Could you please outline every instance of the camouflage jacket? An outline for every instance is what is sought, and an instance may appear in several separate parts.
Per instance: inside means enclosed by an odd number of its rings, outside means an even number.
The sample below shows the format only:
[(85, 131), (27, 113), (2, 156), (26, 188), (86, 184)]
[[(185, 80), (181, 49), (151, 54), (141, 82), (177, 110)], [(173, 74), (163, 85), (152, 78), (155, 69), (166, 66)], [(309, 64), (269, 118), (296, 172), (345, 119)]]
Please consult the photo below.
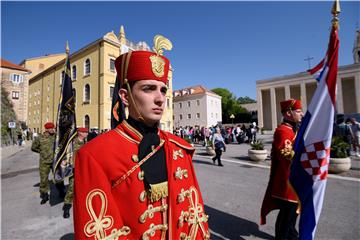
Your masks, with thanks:
[(85, 141), (82, 141), (78, 139), (80, 138), (76, 137), (73, 142), (73, 147), (74, 157), (75, 157), (77, 152), (81, 147), (81, 146), (85, 144)]
[(53, 161), (54, 153), (53, 149), (55, 138), (55, 134), (53, 135), (47, 134), (49, 133), (45, 133), (34, 139), (33, 144), (32, 142), (31, 150), (40, 154), (40, 161), (44, 162), (45, 163), (52, 163)]

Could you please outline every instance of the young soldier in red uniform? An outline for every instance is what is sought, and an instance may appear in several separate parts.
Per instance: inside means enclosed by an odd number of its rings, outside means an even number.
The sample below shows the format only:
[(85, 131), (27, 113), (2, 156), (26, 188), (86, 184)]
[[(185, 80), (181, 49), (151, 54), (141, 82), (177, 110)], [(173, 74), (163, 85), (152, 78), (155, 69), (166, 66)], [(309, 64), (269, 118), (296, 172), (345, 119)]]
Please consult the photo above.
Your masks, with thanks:
[(124, 105), (128, 107), (129, 115), (128, 119), (123, 121), (114, 129), (96, 138), (82, 147), (78, 152), (75, 163), (75, 180), (74, 211), (75, 239), (209, 239), (210, 237), (203, 201), (192, 163), (192, 157), (194, 150), (186, 141), (158, 128), (165, 107), (169, 64), (169, 60), (162, 55), (162, 45), (172, 46), (170, 41), (158, 35), (154, 41), (156, 53), (144, 51), (135, 51), (126, 53), (117, 58), (115, 63), (121, 87), (119, 93)]
[(283, 115), (283, 121), (279, 127), (275, 130), (271, 154), (271, 162), (270, 179), (263, 202), (261, 210), (261, 224), (266, 224), (266, 215), (271, 211), (275, 209), (280, 209), (276, 222), (275, 229), (275, 239), (286, 239), (290, 240), (294, 239), (298, 239), (298, 233), (295, 227), (297, 215), (298, 200), (296, 195), (289, 184), (288, 180), (290, 172), (290, 167), (292, 159), (294, 155), (293, 147), (299, 123), (300, 123), (303, 116), (301, 101), (292, 99), (280, 102), (281, 107), (281, 111)]

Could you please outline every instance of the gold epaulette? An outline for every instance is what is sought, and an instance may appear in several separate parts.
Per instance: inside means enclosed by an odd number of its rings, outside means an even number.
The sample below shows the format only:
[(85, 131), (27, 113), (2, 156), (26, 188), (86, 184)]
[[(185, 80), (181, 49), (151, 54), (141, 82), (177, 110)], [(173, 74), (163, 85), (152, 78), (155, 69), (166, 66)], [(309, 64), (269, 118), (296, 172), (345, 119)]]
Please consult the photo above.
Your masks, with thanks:
[(187, 146), (183, 144), (182, 144), (177, 141), (173, 139), (169, 138), (169, 141), (177, 145), (178, 146), (187, 150), (193, 151), (196, 149), (190, 145), (191, 146)]

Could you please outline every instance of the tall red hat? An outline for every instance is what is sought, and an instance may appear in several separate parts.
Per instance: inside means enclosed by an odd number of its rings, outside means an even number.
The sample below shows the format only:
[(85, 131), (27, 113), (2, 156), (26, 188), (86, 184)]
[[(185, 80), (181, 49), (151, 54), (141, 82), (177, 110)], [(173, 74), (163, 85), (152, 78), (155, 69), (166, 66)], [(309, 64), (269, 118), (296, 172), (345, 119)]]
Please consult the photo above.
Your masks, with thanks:
[(115, 65), (119, 79), (121, 82), (120, 86), (124, 85), (124, 79), (127, 79), (128, 83), (142, 80), (157, 80), (165, 83), (166, 84), (168, 80), (168, 75), (170, 63), (167, 58), (154, 52), (144, 51), (131, 51), (121, 55), (115, 60)]
[(287, 99), (289, 100), (281, 101), (280, 104), (281, 108), (281, 112), (286, 112), (284, 111), (291, 110), (302, 109), (301, 100), (291, 99)]
[(51, 129), (55, 128), (55, 127), (54, 123), (50, 122), (48, 122), (44, 124), (45, 129)]

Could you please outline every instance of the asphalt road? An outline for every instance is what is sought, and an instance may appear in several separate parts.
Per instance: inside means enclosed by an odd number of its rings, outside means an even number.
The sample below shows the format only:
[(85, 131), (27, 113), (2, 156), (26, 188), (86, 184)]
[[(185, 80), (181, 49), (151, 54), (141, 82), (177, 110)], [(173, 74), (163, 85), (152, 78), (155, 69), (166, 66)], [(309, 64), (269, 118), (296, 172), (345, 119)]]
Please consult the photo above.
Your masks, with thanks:
[[(193, 161), (206, 206), (206, 212), (210, 217), (209, 222), (212, 234), (212, 239), (273, 239), (274, 227), (277, 210), (268, 215), (267, 224), (259, 227), (259, 214), (260, 208), (267, 184), (269, 172), (269, 161), (258, 164), (251, 163), (246, 157), (247, 145), (241, 145), (228, 145), (227, 150), (223, 157), (224, 167), (214, 166), (209, 156), (204, 156), (204, 147), (198, 147)], [(1, 184), (1, 239), (7, 240), (24, 239), (63, 239), (73, 239), (73, 219), (62, 219), (62, 203), (53, 190), (51, 204), (41, 205), (38, 190), (39, 177), (37, 169), (38, 165), (38, 155), (31, 152), (28, 147), (15, 154), (1, 160), (2, 167)], [(323, 208), (315, 239), (360, 239), (359, 217), (360, 195), (359, 189), (360, 185), (359, 178), (329, 176)], [(269, 143), (265, 146), (269, 149)]]

